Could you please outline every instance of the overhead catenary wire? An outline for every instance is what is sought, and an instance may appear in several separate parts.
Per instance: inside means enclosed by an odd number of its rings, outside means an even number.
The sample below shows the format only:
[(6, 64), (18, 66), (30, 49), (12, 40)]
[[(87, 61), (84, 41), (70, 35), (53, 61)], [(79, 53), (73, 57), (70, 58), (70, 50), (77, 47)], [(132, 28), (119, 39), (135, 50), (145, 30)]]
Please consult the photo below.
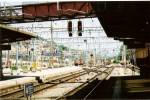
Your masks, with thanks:
[[(73, 26), (73, 31), (72, 33), (74, 34), (73, 37), (68, 37), (67, 31), (67, 27), (64, 26), (64, 24), (62, 25), (59, 24), (60, 27), (56, 27), (59, 25), (53, 25), (53, 40), (56, 44), (61, 45), (63, 45), (70, 48), (75, 49), (79, 49), (82, 48), (83, 50), (85, 49), (85, 45), (84, 41), (86, 38), (87, 42), (87, 46), (88, 52), (92, 47), (92, 52), (95, 49), (97, 49), (96, 52), (99, 51), (98, 44), (100, 45), (103, 44), (107, 44), (108, 47), (110, 43), (110, 45), (113, 44), (120, 44), (120, 42), (116, 41), (110, 41), (113, 40), (112, 38), (108, 37), (102, 33), (105, 33), (102, 27), (100, 26), (98, 27), (97, 28), (93, 22), (91, 27), (91, 23), (90, 26), (84, 26), (84, 31), (83, 36), (80, 37), (76, 35), (77, 29), (78, 28)], [(51, 27), (50, 26), (52, 25), (48, 24), (39, 23), (37, 24), (35, 23), (34, 27), (23, 25), (25, 26), (16, 26), (19, 28), (24, 29), (28, 31), (34, 30), (38, 34), (38, 38), (41, 40), (43, 40), (48, 43), (51, 43), (51, 30), (50, 32)], [(109, 40), (107, 41), (103, 40), (105, 39)], [(35, 43), (37, 45), (41, 43)], [(80, 48), (78, 46), (78, 44), (80, 44)], [(101, 42), (98, 41), (101, 40)], [(90, 36), (89, 34), (90, 32)]]

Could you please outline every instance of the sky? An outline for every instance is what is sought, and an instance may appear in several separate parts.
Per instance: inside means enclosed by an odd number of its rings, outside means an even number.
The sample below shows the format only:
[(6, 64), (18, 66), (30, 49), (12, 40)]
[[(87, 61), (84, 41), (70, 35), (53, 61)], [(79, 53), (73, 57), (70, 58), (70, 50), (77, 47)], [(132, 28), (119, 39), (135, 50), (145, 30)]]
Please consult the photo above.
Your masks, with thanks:
[[(87, 19), (81, 19), (82, 22), (84, 27), (100, 27), (97, 29), (101, 31), (85, 31), (82, 33), (83, 35), (84, 36), (80, 37), (77, 35), (77, 31), (73, 31), (73, 37), (69, 37), (67, 31), (57, 32), (55, 31), (58, 31), (54, 29), (59, 28), (67, 28), (67, 24), (68, 20), (66, 20), (56, 21), (52, 22), (52, 26), (54, 30), (53, 31), (53, 37), (55, 42), (59, 44), (62, 44), (73, 49), (87, 50), (88, 48), (89, 52), (94, 52), (95, 49), (97, 51), (95, 52), (100, 52), (104, 54), (104, 55), (111, 56), (118, 53), (121, 45), (123, 44), (121, 42), (115, 41), (111, 38), (107, 38), (106, 34), (101, 25), (98, 19), (96, 18), (89, 18)], [(28, 24), (30, 23), (17, 24), (13, 24), (12, 26), (21, 28), (22, 29), (26, 31), (34, 32), (35, 33), (46, 39), (50, 39), (49, 40), (51, 39), (50, 31), (51, 23), (50, 21), (48, 22), (35, 22)], [(12, 5), (15, 4), (21, 4), (21, 2), (31, 2), (31, 0), (10, 0), (0, 0), (1, 4), (1, 6), (4, 2), (8, 2), (6, 4)], [(71, 20), (73, 24), (73, 27), (77, 27), (77, 25), (78, 19), (73, 19), (75, 20)], [(44, 2), (49, 0), (32, 0), (32, 2)], [(41, 28), (43, 29), (35, 28), (36, 27), (48, 27), (46, 28)], [(87, 39), (87, 46), (84, 42), (85, 39)], [(89, 30), (85, 28), (84, 30)], [(31, 27), (35, 27), (31, 29)], [(87, 38), (85, 37), (89, 37), (90, 38)], [(55, 0), (51, 0), (53, 1)]]

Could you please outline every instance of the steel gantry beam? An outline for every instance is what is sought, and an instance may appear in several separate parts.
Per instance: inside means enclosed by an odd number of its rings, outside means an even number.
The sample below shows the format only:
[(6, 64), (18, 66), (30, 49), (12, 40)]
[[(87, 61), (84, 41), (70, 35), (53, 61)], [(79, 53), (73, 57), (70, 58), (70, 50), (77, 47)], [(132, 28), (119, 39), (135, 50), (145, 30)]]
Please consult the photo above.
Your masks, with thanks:
[(93, 10), (90, 2), (61, 2), (55, 3), (57, 2), (52, 2), (50, 3), (46, 3), (34, 4), (30, 4), (14, 6), (5, 6), (1, 7), (0, 11), (1, 16), (0, 17), (1, 23), (5, 24), (14, 23), (18, 23), (33, 22), (37, 21), (38, 22), (44, 21), (57, 20), (76, 19), (81, 18), (95, 17), (95, 15), (94, 10)]

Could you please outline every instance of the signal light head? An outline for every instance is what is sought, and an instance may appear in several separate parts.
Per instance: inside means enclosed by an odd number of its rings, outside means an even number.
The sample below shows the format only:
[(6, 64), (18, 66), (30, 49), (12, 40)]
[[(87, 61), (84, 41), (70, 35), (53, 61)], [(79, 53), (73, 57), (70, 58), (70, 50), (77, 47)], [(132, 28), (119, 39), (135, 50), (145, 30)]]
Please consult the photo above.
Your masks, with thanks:
[(82, 21), (78, 21), (78, 31), (82, 31)]
[(69, 33), (69, 37), (72, 37), (72, 33)]
[(82, 33), (80, 32), (79, 31), (78, 36), (82, 36)]
[(68, 24), (68, 31), (71, 32), (72, 32), (72, 21), (69, 21)]

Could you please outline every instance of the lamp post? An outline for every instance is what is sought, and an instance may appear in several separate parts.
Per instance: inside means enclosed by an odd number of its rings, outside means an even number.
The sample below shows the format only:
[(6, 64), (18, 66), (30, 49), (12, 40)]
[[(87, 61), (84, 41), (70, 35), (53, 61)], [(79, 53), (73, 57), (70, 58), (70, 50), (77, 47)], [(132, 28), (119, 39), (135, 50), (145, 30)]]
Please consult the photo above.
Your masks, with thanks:
[(1, 45), (2, 43), (1, 39), (2, 41), (2, 36), (1, 27), (0, 29), (0, 79), (1, 81), (3, 77), (3, 73), (2, 69), (3, 71), (2, 66), (2, 45)]
[(126, 69), (126, 46), (124, 44), (124, 63)]
[(18, 70), (18, 61), (19, 49), (19, 42), (17, 42), (16, 49), (16, 66)]
[(53, 25), (51, 20), (51, 25), (50, 29), (51, 33), (51, 45), (50, 49), (51, 53), (51, 64), (53, 67)]
[[(3, 76), (3, 72), (2, 69), (3, 71), (2, 66), (2, 44), (1, 46), (2, 42), (1, 39), (2, 41), (2, 32), (0, 27), (0, 80), (2, 80)], [(0, 4), (0, 10), (1, 8), (1, 2)], [(1, 18), (1, 13), (0, 16)], [(0, 22), (1, 24), (1, 19)]]
[(87, 54), (87, 40), (85, 38), (84, 42), (86, 46), (85, 51), (85, 63), (86, 65), (87, 56), (86, 52)]

